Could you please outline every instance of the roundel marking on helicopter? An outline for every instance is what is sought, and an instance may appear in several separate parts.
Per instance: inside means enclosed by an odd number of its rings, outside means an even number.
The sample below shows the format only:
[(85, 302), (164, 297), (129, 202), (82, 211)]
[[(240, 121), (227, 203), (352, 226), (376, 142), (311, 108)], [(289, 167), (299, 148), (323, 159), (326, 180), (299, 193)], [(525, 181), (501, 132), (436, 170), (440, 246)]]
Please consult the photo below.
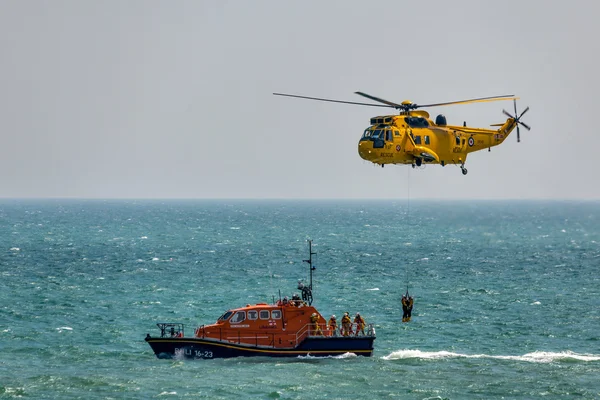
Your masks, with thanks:
[(472, 136), (471, 137), (470, 136), (468, 140), (468, 144), (471, 148), (474, 144), (474, 140)]
[(399, 145), (396, 146), (396, 151), (400, 152), (399, 151), (401, 150), (401, 146)]

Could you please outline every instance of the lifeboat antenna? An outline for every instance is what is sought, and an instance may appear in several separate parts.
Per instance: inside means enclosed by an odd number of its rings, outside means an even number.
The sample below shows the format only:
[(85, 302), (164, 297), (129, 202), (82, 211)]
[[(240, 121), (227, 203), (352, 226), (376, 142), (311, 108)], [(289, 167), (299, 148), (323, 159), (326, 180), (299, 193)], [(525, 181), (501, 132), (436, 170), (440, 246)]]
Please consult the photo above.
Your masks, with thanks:
[(312, 294), (313, 284), (313, 271), (317, 268), (313, 264), (312, 259), (312, 255), (315, 255), (316, 253), (312, 251), (312, 240), (308, 239), (309, 247), (309, 259), (302, 261), (309, 264), (310, 277), (310, 282), (308, 287), (304, 286), (300, 281), (298, 288), (302, 290), (302, 296), (303, 300), (308, 302), (311, 306), (313, 298)]

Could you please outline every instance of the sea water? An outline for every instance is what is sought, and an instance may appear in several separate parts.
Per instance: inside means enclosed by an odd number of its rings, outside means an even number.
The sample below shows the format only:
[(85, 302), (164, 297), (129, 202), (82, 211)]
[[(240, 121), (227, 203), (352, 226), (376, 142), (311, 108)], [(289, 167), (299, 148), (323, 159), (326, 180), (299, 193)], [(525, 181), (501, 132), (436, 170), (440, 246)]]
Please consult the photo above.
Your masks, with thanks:
[[(0, 209), (0, 398), (65, 399), (228, 398), (303, 399), (393, 398), (412, 399), (555, 398), (600, 398), (600, 202), (468, 201), (267, 201), (1, 200)], [(299, 279), (308, 280), (308, 239), (313, 239), (315, 304), (324, 316), (360, 313), (376, 328), (375, 350), (371, 358), (348, 354), (334, 358), (302, 357), (288, 359), (242, 358), (191, 361), (158, 359), (143, 340), (147, 333), (158, 335), (157, 322), (182, 322), (188, 335), (200, 324), (214, 322), (225, 310), (294, 294)], [(412, 322), (402, 323), (400, 297), (408, 290), (415, 300)]]

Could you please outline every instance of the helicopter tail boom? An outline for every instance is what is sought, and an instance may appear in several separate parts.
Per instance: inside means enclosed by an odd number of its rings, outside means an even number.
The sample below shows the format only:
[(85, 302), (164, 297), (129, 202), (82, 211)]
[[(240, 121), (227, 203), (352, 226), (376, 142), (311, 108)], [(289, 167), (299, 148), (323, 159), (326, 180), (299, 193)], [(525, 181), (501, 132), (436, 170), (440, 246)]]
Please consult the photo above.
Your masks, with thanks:
[[(493, 147), (501, 144), (511, 133), (516, 127), (517, 133), (517, 142), (520, 142), (520, 131), (519, 126), (523, 126), (525, 129), (530, 130), (530, 126), (520, 120), (529, 109), (527, 106), (524, 111), (519, 115), (517, 111), (516, 100), (513, 100), (515, 114), (513, 115), (505, 110), (502, 111), (508, 118), (504, 124), (496, 124), (493, 126), (500, 126), (497, 131), (489, 131), (483, 134), (493, 133), (493, 136), (488, 139), (489, 146), (481, 146), (484, 147)], [(474, 140), (469, 142), (470, 151), (476, 151), (480, 149), (476, 144), (485, 143), (485, 141)], [(482, 133), (481, 131), (476, 133)]]
[(501, 125), (496, 134), (494, 134), (494, 145), (498, 145), (502, 143), (511, 133), (514, 130), (517, 125), (514, 119), (512, 118), (508, 118), (505, 123)]

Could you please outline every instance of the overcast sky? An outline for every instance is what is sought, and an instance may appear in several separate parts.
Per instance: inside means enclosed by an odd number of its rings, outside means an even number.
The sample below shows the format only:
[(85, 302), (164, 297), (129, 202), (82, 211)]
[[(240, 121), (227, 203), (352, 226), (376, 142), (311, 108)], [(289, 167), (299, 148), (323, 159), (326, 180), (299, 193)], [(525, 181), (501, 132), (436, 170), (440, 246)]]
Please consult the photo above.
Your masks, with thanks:
[[(600, 7), (596, 1), (401, 1), (80, 1), (0, 1), (0, 197), (154, 198), (407, 198), (478, 199), (508, 198), (529, 199), (600, 199), (599, 63)], [(433, 165), (414, 170), (406, 166), (377, 167), (359, 158), (356, 145), (371, 116), (381, 115), (384, 109), (318, 102), (273, 96), (272, 91), (353, 101), (366, 101), (354, 93), (361, 91), (396, 102), (432, 103), (506, 94), (519, 95), (518, 108), (531, 108), (523, 119), (533, 130), (521, 131), (521, 144), (514, 133), (500, 146), (468, 156), (466, 177), (458, 167)], [(511, 101), (430, 108), (431, 114), (444, 113), (449, 123), (483, 127), (506, 120), (501, 109), (513, 110)]]

